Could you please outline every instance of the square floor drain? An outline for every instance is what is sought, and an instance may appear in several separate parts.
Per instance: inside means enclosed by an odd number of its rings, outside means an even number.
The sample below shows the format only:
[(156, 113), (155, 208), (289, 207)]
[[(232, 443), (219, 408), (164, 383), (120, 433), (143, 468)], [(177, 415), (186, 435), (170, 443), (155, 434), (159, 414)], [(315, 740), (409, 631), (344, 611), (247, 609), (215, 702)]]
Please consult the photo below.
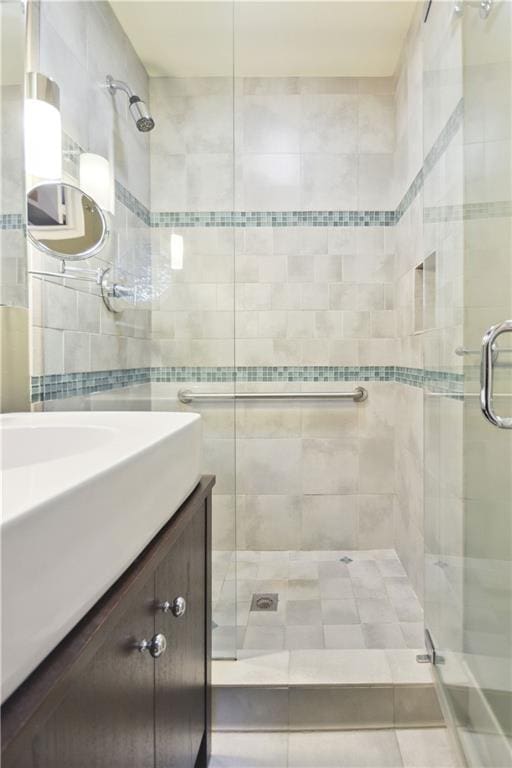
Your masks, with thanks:
[(252, 597), (250, 611), (277, 611), (278, 603), (278, 593), (255, 593)]
[(341, 563), (342, 562), (348, 564), (354, 561), (351, 558), (347, 556), (344, 556), (340, 558)]

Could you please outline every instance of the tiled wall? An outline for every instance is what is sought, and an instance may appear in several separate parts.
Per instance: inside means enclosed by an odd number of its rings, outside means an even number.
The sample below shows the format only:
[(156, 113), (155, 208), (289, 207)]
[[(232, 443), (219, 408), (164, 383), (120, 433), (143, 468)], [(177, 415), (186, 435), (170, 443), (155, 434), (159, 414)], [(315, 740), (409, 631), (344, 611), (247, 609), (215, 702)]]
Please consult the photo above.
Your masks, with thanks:
[[(77, 184), (78, 155), (80, 150), (98, 153), (108, 158), (114, 166), (117, 198), (114, 217), (107, 213), (111, 232), (108, 244), (98, 257), (88, 260), (84, 265), (91, 267), (114, 265), (119, 278), (128, 282), (145, 279), (151, 263), (147, 208), (149, 204), (149, 137), (138, 132), (128, 112), (128, 100), (124, 94), (110, 95), (104, 86), (106, 74), (127, 81), (142, 98), (148, 100), (148, 77), (107, 2), (58, 2), (44, 0), (41, 4), (40, 70), (57, 81), (60, 87), (64, 143), (64, 172)], [(134, 308), (115, 317), (104, 306), (97, 286), (72, 280), (32, 279), (33, 359), (33, 376), (144, 367), (150, 364), (150, 312)], [(35, 267), (55, 270), (56, 261), (31, 250), (32, 262)]]
[[(184, 237), (185, 261), (153, 314), (154, 366), (236, 366), (257, 380), (236, 387), (292, 390), (318, 388), (352, 390), (355, 380), (321, 384), (308, 380), (303, 366), (352, 366), (391, 366), (397, 355), (393, 283), (395, 267), (393, 217), (397, 201), (393, 185), (394, 103), (393, 80), (330, 78), (243, 79), (235, 83), (234, 128), (232, 81), (220, 78), (175, 80), (159, 78), (150, 81), (151, 109), (161, 130), (151, 135), (151, 179), (152, 217), (163, 253), (173, 228)], [(370, 398), (366, 404), (255, 404), (200, 407), (205, 423), (205, 468), (217, 472), (215, 547), (230, 549), (237, 497), (237, 546), (242, 549), (313, 549), (390, 547), (393, 543), (394, 443), (394, 383), (370, 383)], [(178, 387), (161, 383), (158, 390), (172, 399)], [(192, 380), (181, 385), (218, 389), (224, 385), (199, 383)], [(277, 367), (297, 371), (278, 382)], [(221, 210), (227, 222), (246, 226), (222, 226)], [(182, 226), (191, 222), (184, 214), (197, 218), (196, 226)], [(373, 212), (360, 222), (360, 211)], [(262, 366), (270, 373), (265, 385)], [(354, 226), (379, 222), (381, 226)]]
[[(394, 538), (395, 546), (411, 581), (419, 596), (423, 597), (424, 563), (423, 501), (423, 391), (398, 383), (397, 393), (400, 403), (396, 426), (395, 461), (396, 492), (394, 500)], [(424, 27), (420, 8), (414, 18), (403, 50), (396, 83), (396, 126), (395, 177), (402, 196), (410, 188), (423, 166), (423, 59), (422, 55)], [(421, 186), (395, 227), (396, 249), (395, 293), (397, 304), (397, 321), (398, 365), (414, 368), (423, 368), (423, 336), (415, 330), (415, 269), (423, 260), (423, 190)]]

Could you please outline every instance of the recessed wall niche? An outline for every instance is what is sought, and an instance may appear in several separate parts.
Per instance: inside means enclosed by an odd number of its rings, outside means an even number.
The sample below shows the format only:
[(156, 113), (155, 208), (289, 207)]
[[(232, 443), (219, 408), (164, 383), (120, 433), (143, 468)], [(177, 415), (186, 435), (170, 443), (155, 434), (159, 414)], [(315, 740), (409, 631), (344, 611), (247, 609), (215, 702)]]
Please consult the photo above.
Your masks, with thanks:
[(432, 252), (415, 268), (414, 283), (414, 332), (420, 332), (424, 330), (433, 328), (435, 323), (435, 297), (436, 275), (436, 253)]

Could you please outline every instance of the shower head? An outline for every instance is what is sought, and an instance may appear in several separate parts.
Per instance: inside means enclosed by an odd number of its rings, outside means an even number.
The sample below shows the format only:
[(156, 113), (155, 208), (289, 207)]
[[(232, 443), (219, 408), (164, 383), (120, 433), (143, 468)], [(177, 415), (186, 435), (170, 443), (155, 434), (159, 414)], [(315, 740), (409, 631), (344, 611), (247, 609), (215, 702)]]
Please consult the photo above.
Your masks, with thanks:
[(114, 80), (110, 74), (106, 79), (107, 87), (112, 95), (119, 89), (128, 95), (129, 101), (129, 110), (131, 115), (134, 120), (138, 130), (142, 132), (149, 132), (154, 128), (155, 123), (148, 110), (144, 101), (132, 91), (128, 84), (122, 81)]

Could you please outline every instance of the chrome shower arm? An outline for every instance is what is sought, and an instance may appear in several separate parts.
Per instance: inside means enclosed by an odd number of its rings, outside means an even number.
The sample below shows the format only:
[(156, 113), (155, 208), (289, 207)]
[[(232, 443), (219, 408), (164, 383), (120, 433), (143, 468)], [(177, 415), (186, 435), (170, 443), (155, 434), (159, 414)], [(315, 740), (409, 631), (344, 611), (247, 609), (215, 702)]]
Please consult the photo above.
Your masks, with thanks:
[(107, 75), (106, 80), (107, 86), (111, 94), (114, 94), (116, 90), (121, 90), (127, 94), (130, 99), (134, 94), (134, 93), (130, 87), (126, 82), (119, 80), (115, 80), (111, 75)]

